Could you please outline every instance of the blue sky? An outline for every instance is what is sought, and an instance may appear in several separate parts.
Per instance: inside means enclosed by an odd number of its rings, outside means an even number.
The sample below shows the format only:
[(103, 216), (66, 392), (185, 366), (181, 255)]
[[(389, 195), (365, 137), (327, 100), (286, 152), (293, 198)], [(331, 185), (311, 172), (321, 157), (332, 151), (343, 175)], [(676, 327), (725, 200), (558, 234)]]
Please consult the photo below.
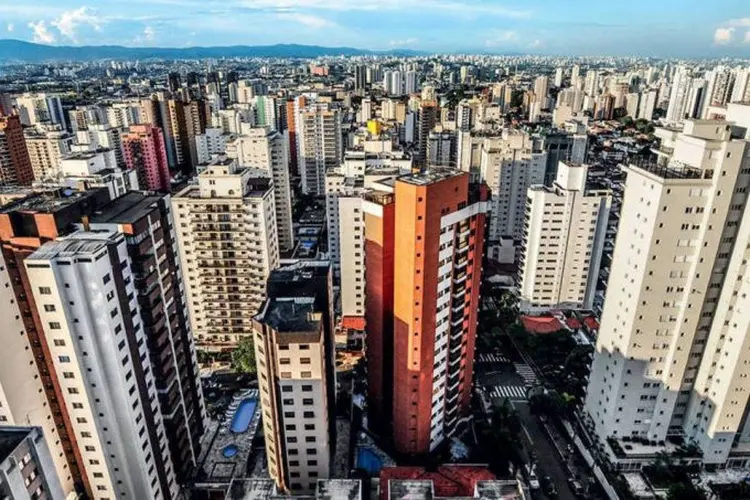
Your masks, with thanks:
[(0, 38), (13, 38), (51, 44), (116, 44), (132, 46), (172, 46), (297, 43), (377, 49), (408, 48), (439, 52), (482, 51), (574, 55), (646, 55), (670, 57), (743, 56), (750, 58), (750, 0), (638, 0), (620, 1), (592, 0), (173, 0), (68, 0), (0, 0)]

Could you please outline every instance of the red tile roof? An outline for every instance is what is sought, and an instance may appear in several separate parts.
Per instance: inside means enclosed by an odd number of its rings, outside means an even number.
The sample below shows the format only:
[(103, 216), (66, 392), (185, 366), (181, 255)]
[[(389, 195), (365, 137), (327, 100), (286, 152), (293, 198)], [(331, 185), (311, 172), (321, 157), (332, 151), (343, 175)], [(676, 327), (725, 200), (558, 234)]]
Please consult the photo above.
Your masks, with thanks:
[(341, 324), (342, 328), (364, 331), (366, 324), (365, 318), (360, 316), (343, 316), (341, 319)]
[(380, 473), (381, 491), (381, 500), (388, 500), (388, 494), (389, 490), (387, 486), (390, 480), (429, 480), (433, 482), (434, 493), (436, 497), (473, 497), (476, 481), (493, 480), (497, 478), (486, 467), (469, 465), (447, 465), (438, 467), (436, 471), (429, 471), (421, 467), (395, 467), (383, 468)]
[(557, 318), (550, 316), (521, 316), (521, 321), (526, 331), (532, 333), (539, 333), (543, 334), (550, 333), (554, 333), (563, 329), (564, 327)]
[(597, 320), (592, 316), (587, 316), (583, 321), (585, 326), (590, 330), (598, 330), (599, 328), (599, 324)]

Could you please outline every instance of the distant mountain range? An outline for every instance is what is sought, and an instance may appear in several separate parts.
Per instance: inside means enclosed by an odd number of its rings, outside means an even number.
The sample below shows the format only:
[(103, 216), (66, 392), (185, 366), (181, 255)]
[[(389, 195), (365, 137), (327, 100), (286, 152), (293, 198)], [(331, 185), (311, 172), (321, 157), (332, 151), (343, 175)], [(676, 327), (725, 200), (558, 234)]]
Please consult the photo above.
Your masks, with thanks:
[(424, 52), (402, 49), (382, 52), (345, 47), (326, 47), (310, 45), (282, 44), (259, 46), (244, 46), (246, 45), (178, 48), (137, 47), (128, 47), (112, 45), (100, 46), (54, 46), (9, 39), (0, 40), (0, 63), (19, 62), (68, 61), (87, 61), (105, 59), (127, 60), (142, 59), (190, 59), (248, 57), (311, 58), (326, 56), (339, 56), (386, 55), (403, 56), (422, 55)]

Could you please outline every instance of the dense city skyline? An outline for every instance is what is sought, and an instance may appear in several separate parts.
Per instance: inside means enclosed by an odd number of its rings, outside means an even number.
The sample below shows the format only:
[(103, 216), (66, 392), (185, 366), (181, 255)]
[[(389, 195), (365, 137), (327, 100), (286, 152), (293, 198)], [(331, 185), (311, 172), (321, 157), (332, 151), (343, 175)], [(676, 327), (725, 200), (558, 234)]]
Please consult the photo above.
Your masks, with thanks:
[[(586, 0), (567, 2), (564, 8), (553, 8), (540, 0), (518, 2), (427, 0), (406, 3), (396, 0), (381, 1), (374, 5), (332, 0), (317, 1), (303, 0), (233, 0), (224, 2), (187, 0), (90, 1), (82, 4), (75, 0), (53, 1), (44, 0), (35, 4), (0, 4), (0, 38), (17, 39), (55, 45), (115, 45), (153, 47), (221, 46), (290, 43), (353, 47), (376, 50), (409, 49), (438, 52), (516, 53), (554, 55), (635, 55), (659, 57), (750, 57), (750, 13), (740, 1), (726, 0), (714, 2), (663, 0), (651, 3), (640, 0), (626, 4), (603, 4)], [(421, 21), (415, 26), (416, 15)]]

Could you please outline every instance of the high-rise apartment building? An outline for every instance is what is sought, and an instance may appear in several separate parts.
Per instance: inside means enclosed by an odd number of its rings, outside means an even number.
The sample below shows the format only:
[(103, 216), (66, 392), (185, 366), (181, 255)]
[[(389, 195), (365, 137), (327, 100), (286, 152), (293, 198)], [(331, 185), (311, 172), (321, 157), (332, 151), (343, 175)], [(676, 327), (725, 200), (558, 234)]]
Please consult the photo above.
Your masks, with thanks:
[(136, 297), (141, 313), (142, 325), (164, 426), (177, 480), (181, 484), (188, 481), (197, 465), (200, 452), (200, 440), (205, 428), (206, 414), (199, 377), (194, 341), (188, 316), (187, 303), (182, 275), (179, 269), (179, 254), (169, 195), (152, 194), (131, 191), (98, 210), (90, 220), (91, 231), (120, 233), (124, 234)]
[(161, 130), (151, 125), (137, 125), (130, 127), (129, 132), (122, 136), (122, 145), (125, 163), (128, 169), (135, 170), (138, 174), (139, 185), (142, 189), (165, 192), (171, 192), (171, 179), (164, 141)]
[(34, 175), (25, 140), (23, 129), (19, 117), (15, 115), (0, 116), (0, 186), (30, 185), (34, 179)]
[(692, 80), (689, 70), (684, 66), (679, 66), (675, 73), (672, 85), (667, 112), (665, 117), (668, 122), (681, 122), (685, 117), (685, 113), (687, 108)]
[(71, 423), (82, 465), (82, 471), (91, 487), (90, 498), (102, 500), (109, 498), (177, 498), (178, 489), (165, 434), (164, 421), (158, 404), (154, 373), (151, 367), (141, 311), (124, 235), (116, 233), (79, 231), (61, 239), (46, 243), (25, 259), (25, 268), (46, 341), (49, 356), (62, 396), (60, 401)]
[(328, 250), (334, 273), (334, 282), (339, 288), (341, 314), (343, 318), (363, 317), (365, 313), (364, 223), (363, 197), (377, 182), (411, 172), (411, 159), (406, 159), (395, 153), (391, 155), (373, 154), (356, 151), (348, 151), (340, 168), (329, 170), (326, 176), (326, 214), (328, 233)]
[(335, 446), (335, 383), (333, 340), (333, 311), (331, 301), (332, 272), (328, 261), (301, 261), (272, 271), (268, 281), (268, 297), (254, 320), (253, 331), (258, 372), (269, 475), (281, 489), (298, 495), (314, 491), (318, 480), (328, 478), (331, 473), (332, 459)]
[(481, 178), (489, 187), (493, 194), (491, 204), (492, 206), (488, 228), (488, 253), (491, 258), (499, 258), (499, 242), (505, 238), (510, 238), (517, 241), (521, 240), (524, 232), (527, 191), (530, 186), (544, 183), (548, 154), (544, 151), (541, 139), (525, 131), (505, 129), (501, 136), (486, 138), (482, 146), (480, 164)]
[(656, 106), (657, 94), (657, 90), (651, 90), (641, 94), (638, 110), (637, 119), (645, 119), (651, 121), (653, 117), (654, 110)]
[(428, 152), (429, 138), (430, 133), (438, 122), (439, 109), (436, 102), (432, 101), (427, 101), (422, 103), (419, 109), (417, 138), (417, 146), (416, 161), (422, 165), (426, 164)]
[(273, 184), (266, 171), (238, 167), (233, 160), (222, 159), (208, 166), (198, 177), (198, 185), (190, 185), (172, 197), (172, 210), (179, 243), (181, 267), (185, 278), (192, 331), (200, 347), (215, 350), (234, 347), (241, 337), (251, 333), (252, 319), (265, 298), (266, 280), (271, 270), (279, 266), (279, 254)]
[(340, 111), (336, 109), (331, 109), (325, 104), (314, 104), (301, 111), (298, 116), (299, 120), (297, 124), (298, 144), (298, 158), (299, 172), (301, 176), (301, 188), (304, 193), (318, 196), (325, 194), (325, 174), (328, 168), (336, 168), (340, 163), (343, 156), (343, 142)]
[(115, 151), (101, 148), (95, 151), (80, 151), (69, 154), (61, 158), (59, 162), (59, 170), (53, 180), (82, 191), (103, 187), (109, 191), (110, 198), (113, 199), (124, 194), (129, 191), (139, 189), (137, 171), (128, 169), (122, 169), (117, 166)]
[(291, 251), (294, 246), (294, 237), (292, 225), (292, 208), (289, 163), (287, 153), (287, 145), (283, 135), (279, 132), (268, 127), (256, 128), (243, 125), (241, 135), (234, 137), (227, 142), (226, 151), (228, 157), (236, 159), (239, 166), (263, 170), (273, 179), (273, 183), (276, 217), (276, 225), (280, 251)]
[(79, 448), (79, 439), (64, 401), (64, 394), (52, 360), (45, 328), (38, 311), (40, 307), (35, 300), (33, 289), (23, 261), (43, 244), (69, 232), (74, 224), (108, 202), (110, 197), (104, 189), (73, 193), (61, 189), (22, 197), (0, 209), (0, 241), (2, 248), (4, 287), (0, 287), (0, 303), (5, 306), (7, 331), (17, 331), (20, 335), (7, 337), (0, 353), (0, 384), (4, 393), (4, 416), (17, 425), (36, 425), (42, 427), (65, 492), (78, 491), (92, 495), (92, 486), (84, 472), (86, 466)]
[(0, 429), (0, 492), (6, 500), (35, 499), (43, 499), (56, 500), (65, 498), (66, 494), (56, 473), (52, 455), (43, 435), (43, 431), (41, 427), (13, 426), (2, 425)]
[(742, 451), (750, 440), (747, 379), (750, 360), (748, 325), (748, 286), (746, 266), (750, 253), (748, 194), (750, 190), (750, 105), (729, 103), (726, 121), (687, 120), (681, 133), (671, 129), (656, 129), (661, 141), (658, 159), (626, 166), (627, 179), (608, 287), (587, 395), (585, 409), (601, 441), (637, 436), (659, 443), (674, 435), (698, 446), (704, 463), (746, 465), (746, 456)]
[(561, 162), (558, 168), (556, 180), (551, 187), (539, 185), (531, 186), (528, 191), (525, 228), (520, 265), (521, 278), (520, 293), (522, 310), (534, 310), (564, 307), (590, 309), (593, 305), (611, 202), (611, 192), (604, 190), (588, 190), (586, 186), (588, 166)]
[(226, 153), (226, 143), (230, 136), (225, 134), (222, 129), (218, 128), (207, 128), (203, 134), (196, 136), (195, 140), (196, 142), (197, 164), (204, 164), (210, 162), (213, 157)]
[(423, 173), (411, 174), (398, 178), (390, 191), (375, 191), (367, 195), (365, 205), (366, 306), (368, 367), (368, 420), (373, 428), (391, 441), (395, 451), (407, 455), (426, 454), (453, 434), (459, 421), (468, 411), (472, 389), (473, 361), (485, 226), (488, 193), (485, 185), (469, 185), (469, 174), (457, 170), (433, 169)]
[(51, 179), (57, 175), (59, 171), (60, 161), (62, 157), (70, 152), (73, 138), (66, 132), (56, 130), (48, 131), (36, 131), (32, 129), (26, 131), (25, 136), (25, 140), (34, 179), (39, 180)]

